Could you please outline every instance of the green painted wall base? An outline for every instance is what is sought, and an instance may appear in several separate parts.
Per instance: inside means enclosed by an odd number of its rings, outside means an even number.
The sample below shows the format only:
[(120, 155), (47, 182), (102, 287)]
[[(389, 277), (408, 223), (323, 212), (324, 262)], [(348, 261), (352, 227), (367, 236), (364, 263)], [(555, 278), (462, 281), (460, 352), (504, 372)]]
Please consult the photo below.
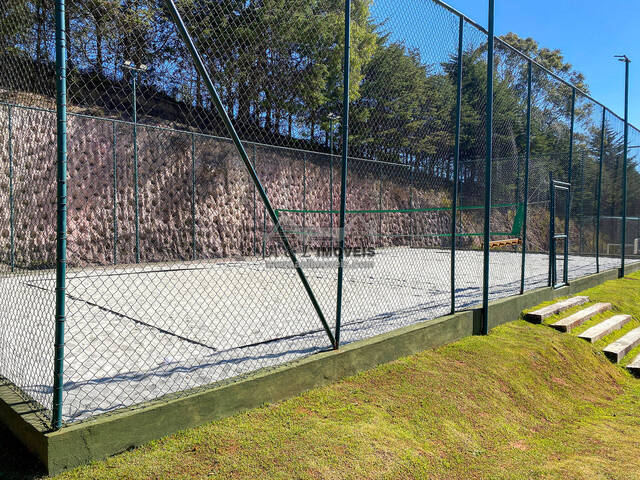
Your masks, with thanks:
[[(121, 410), (51, 432), (8, 382), (0, 382), (0, 421), (7, 425), (20, 441), (42, 461), (48, 472), (52, 474), (121, 452), (127, 449), (180, 430), (199, 425), (270, 402), (278, 401), (401, 357), (453, 342), (481, 331), (481, 309), (477, 308), (402, 328), (373, 338), (349, 344), (336, 351), (328, 351), (282, 365), (278, 368), (252, 374), (232, 383), (214, 385), (172, 398), (152, 402), (133, 408)], [(543, 288), (522, 294), (490, 303), (490, 328), (517, 319), (522, 310), (559, 296), (571, 295), (619, 276), (619, 270), (611, 270), (572, 281), (571, 285), (559, 289)], [(639, 263), (625, 267), (628, 273), (640, 269)]]

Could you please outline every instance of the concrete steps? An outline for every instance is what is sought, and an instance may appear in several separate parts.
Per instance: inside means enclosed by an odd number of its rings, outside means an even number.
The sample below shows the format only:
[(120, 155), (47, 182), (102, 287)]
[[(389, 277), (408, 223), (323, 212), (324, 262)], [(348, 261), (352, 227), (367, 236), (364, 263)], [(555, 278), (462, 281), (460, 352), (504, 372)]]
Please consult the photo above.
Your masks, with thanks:
[(640, 376), (640, 354), (639, 354), (628, 364), (626, 368), (633, 374), (636, 376)]
[(631, 315), (615, 315), (588, 329), (577, 336), (592, 343), (593, 343), (603, 338), (614, 331), (621, 329), (623, 326), (631, 320)]
[(525, 319), (533, 323), (540, 323), (545, 319), (549, 317), (573, 307), (584, 304), (589, 301), (589, 298), (585, 296), (578, 296), (563, 300), (531, 312), (527, 313)]
[(552, 327), (563, 332), (567, 332), (580, 325), (594, 316), (598, 314), (606, 311), (611, 308), (611, 303), (597, 303), (564, 318), (550, 325)]
[[(596, 315), (610, 310), (612, 306), (607, 302), (598, 302), (548, 325), (562, 332), (568, 332), (582, 324)], [(617, 314), (589, 328), (577, 336), (591, 343), (597, 342), (613, 332), (621, 329), (633, 318), (629, 315), (623, 314)], [(640, 327), (637, 327), (605, 347), (602, 351), (608, 359), (615, 363), (619, 363), (631, 350), (640, 345)], [(588, 302), (589, 298), (585, 296), (576, 296), (528, 313), (525, 318), (534, 323), (540, 323), (545, 319), (568, 309)], [(640, 377), (640, 353), (625, 367), (635, 375)]]
[(640, 344), (640, 327), (639, 327), (632, 330), (619, 339), (607, 346), (603, 350), (605, 356), (615, 363), (618, 363), (627, 353)]

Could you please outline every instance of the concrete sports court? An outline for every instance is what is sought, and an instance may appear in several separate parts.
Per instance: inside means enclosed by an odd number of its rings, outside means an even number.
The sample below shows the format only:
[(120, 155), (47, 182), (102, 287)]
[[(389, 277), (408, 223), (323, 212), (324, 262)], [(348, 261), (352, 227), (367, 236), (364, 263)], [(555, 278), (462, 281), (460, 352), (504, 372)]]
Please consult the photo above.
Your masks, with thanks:
[[(169, 263), (70, 270), (68, 276), (64, 403), (64, 421), (74, 421), (272, 366), (328, 348), (330, 343), (293, 267), (287, 265), (288, 259), (258, 260), (254, 259)], [(397, 247), (377, 250), (373, 258), (355, 259), (345, 271), (342, 342), (353, 342), (450, 312), (450, 250)], [(0, 333), (0, 362), (6, 365), (7, 377), (44, 406), (51, 403), (53, 350), (22, 347), (40, 343), (48, 348), (54, 331), (55, 273), (51, 271), (4, 274), (0, 280), (9, 294), (0, 297), (4, 333)], [(482, 302), (482, 251), (459, 250), (456, 254), (456, 308), (463, 309)], [(495, 299), (519, 293), (521, 253), (491, 251), (490, 298)], [(302, 258), (302, 266), (332, 328), (335, 316), (336, 264), (306, 269)], [(548, 254), (526, 254), (526, 290), (548, 285)], [(571, 255), (569, 259), (569, 278), (576, 278), (596, 272), (595, 257)], [(619, 267), (619, 258), (600, 257), (601, 271)], [(19, 332), (12, 340), (7, 332)]]

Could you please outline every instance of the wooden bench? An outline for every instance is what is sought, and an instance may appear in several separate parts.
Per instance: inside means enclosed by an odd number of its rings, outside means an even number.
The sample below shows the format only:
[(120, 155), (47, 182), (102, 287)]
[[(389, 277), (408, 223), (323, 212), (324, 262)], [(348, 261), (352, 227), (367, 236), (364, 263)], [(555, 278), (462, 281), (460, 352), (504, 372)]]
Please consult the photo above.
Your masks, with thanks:
[(497, 248), (507, 246), (518, 245), (522, 244), (522, 242), (520, 238), (510, 238), (512, 239), (507, 239), (490, 241), (489, 243), (489, 247), (492, 248)]

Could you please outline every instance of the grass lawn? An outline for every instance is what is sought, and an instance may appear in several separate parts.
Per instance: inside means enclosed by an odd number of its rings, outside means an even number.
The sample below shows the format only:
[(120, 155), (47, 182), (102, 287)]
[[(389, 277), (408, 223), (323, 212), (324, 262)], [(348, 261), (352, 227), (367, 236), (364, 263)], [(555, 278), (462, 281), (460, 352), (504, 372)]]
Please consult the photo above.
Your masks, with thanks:
[[(611, 364), (600, 351), (602, 341), (593, 346), (571, 334), (561, 334), (544, 325), (532, 325), (519, 320), (494, 329), (488, 337), (472, 337), (450, 345), (402, 359), (280, 403), (270, 405), (171, 436), (103, 461), (62, 474), (56, 479), (121, 479), (238, 478), (285, 479), (402, 478), (466, 479), (485, 478), (640, 479), (640, 380), (633, 379), (622, 367)], [(640, 325), (640, 274), (633, 274), (629, 278), (613, 281), (585, 292), (594, 301), (610, 301), (617, 311), (634, 315), (633, 326)], [(0, 431), (0, 478), (37, 478), (37, 471), (29, 470), (30, 460)]]

